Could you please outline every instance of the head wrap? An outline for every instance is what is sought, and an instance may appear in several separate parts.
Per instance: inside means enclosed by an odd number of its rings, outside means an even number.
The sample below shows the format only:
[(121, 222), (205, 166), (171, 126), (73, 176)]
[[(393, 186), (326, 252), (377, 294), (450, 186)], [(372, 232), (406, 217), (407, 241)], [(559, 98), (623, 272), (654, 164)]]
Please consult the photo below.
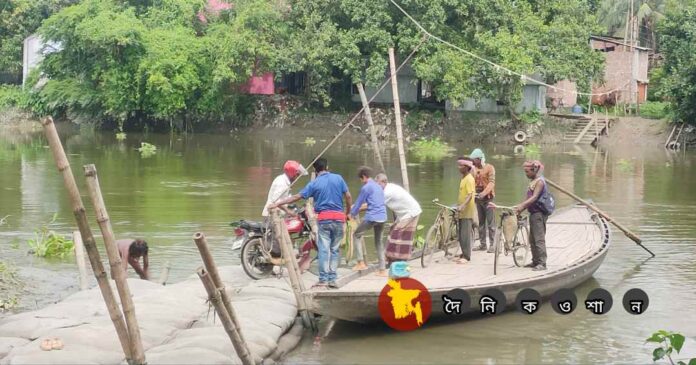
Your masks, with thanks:
[(284, 165), (283, 169), (286, 174), (291, 177), (302, 176), (307, 175), (307, 171), (306, 170), (299, 162), (292, 160), (288, 160)]
[(485, 155), (481, 149), (480, 148), (476, 148), (471, 154), (469, 157), (472, 159), (480, 158), (482, 164), (485, 164)]
[(527, 160), (523, 165), (524, 168), (533, 168), (535, 169), (537, 173), (541, 173), (544, 169), (544, 165), (538, 160)]

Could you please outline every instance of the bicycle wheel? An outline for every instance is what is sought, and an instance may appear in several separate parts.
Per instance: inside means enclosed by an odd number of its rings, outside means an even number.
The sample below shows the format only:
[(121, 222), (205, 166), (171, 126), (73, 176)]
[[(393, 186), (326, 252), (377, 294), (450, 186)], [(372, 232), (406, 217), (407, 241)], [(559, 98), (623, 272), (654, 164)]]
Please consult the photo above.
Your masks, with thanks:
[(449, 227), (447, 237), (444, 237), (444, 240), (441, 241), (442, 243), (445, 258), (449, 253), (449, 248), (454, 247), (458, 244), (458, 224), (455, 219), (451, 218), (449, 223)]
[(498, 258), (499, 258), (500, 251), (503, 238), (502, 229), (498, 229), (496, 232), (493, 244), (494, 246), (494, 275), (497, 275)]
[(516, 233), (512, 248), (513, 256), (513, 260), (516, 266), (521, 267), (525, 265), (529, 256), (531, 250), (525, 235), (525, 227), (520, 227)]
[(439, 225), (433, 225), (428, 231), (426, 235), (423, 251), (421, 258), (421, 266), (424, 268), (428, 266), (431, 262), (435, 252), (438, 247), (440, 247), (442, 238), (442, 233)]

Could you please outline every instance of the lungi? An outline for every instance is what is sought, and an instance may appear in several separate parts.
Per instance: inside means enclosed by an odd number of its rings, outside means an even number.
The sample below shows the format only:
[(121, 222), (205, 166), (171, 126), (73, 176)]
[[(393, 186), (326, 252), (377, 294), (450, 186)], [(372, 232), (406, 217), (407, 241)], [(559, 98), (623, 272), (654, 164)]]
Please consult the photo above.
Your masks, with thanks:
[(415, 217), (409, 218), (396, 221), (392, 226), (390, 230), (385, 255), (388, 261), (410, 260), (413, 246), (413, 241), (417, 227), (419, 216)]

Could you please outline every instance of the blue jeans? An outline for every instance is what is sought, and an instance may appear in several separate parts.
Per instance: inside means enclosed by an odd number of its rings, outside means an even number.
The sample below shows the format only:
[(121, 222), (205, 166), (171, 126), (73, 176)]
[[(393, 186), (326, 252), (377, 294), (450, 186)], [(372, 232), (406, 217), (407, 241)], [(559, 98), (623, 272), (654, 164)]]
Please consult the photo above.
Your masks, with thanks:
[(340, 244), (344, 234), (344, 229), (343, 222), (332, 220), (318, 221), (318, 243), (317, 241), (318, 253), (319, 281), (324, 283), (337, 280), (337, 276), (336, 272), (338, 267), (340, 252), (339, 253)]

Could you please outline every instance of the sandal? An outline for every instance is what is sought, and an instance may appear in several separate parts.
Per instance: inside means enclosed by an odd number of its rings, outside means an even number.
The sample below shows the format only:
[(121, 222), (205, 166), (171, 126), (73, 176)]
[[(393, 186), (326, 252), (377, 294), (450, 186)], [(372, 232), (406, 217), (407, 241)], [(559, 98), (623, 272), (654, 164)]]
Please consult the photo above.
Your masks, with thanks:
[(53, 338), (51, 346), (52, 350), (62, 350), (64, 347), (63, 341), (58, 338)]
[(52, 350), (52, 340), (50, 339), (45, 339), (41, 341), (40, 346), (41, 350), (45, 351), (49, 351)]

